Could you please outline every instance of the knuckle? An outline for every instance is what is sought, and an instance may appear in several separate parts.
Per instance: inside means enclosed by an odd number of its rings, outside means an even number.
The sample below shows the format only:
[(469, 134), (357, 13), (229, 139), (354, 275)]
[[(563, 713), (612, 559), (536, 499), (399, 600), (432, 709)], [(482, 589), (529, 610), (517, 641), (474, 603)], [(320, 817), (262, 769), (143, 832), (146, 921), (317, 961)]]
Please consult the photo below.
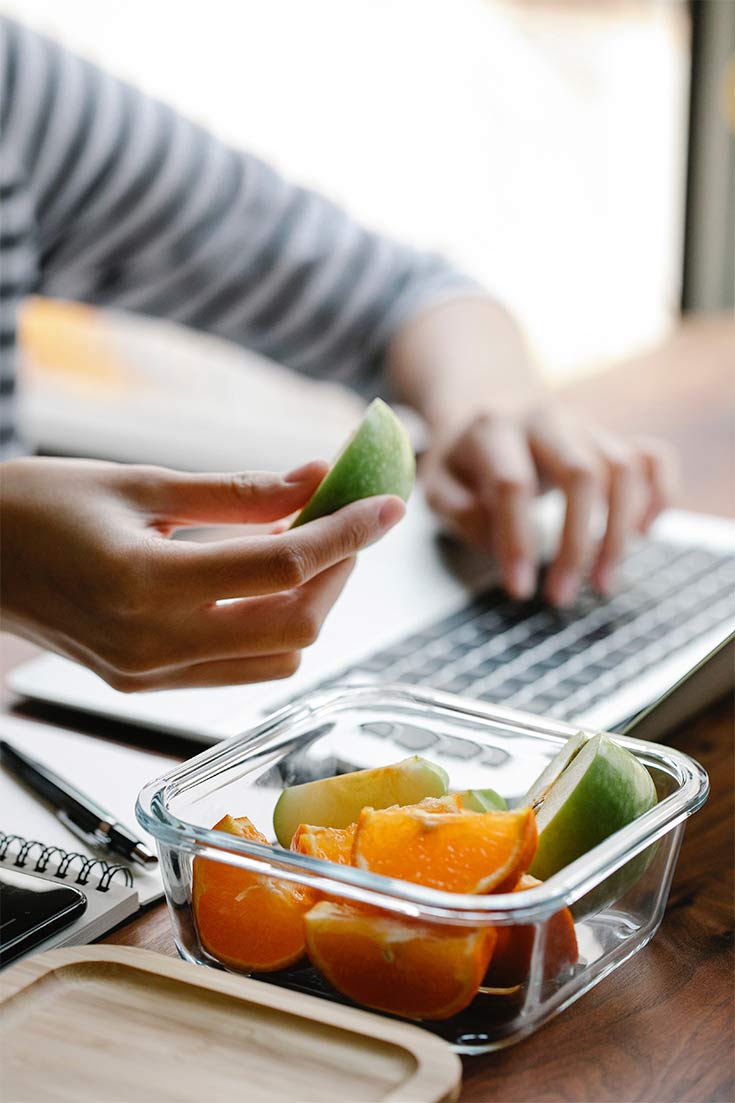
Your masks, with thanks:
[(295, 543), (283, 541), (279, 546), (273, 557), (271, 565), (271, 575), (278, 589), (289, 589), (301, 586), (309, 576), (309, 566), (307, 557), (301, 546)]
[(175, 483), (175, 473), (169, 469), (150, 465), (134, 465), (120, 472), (120, 481), (125, 490), (143, 509), (154, 510), (160, 506), (160, 496), (162, 491), (167, 491)]
[(368, 517), (365, 511), (361, 511), (350, 517), (349, 521), (342, 530), (339, 546), (339, 552), (349, 555), (371, 542), (375, 535), (375, 526)]
[(238, 472), (231, 475), (228, 485), (229, 492), (238, 502), (247, 503), (262, 496), (264, 489), (263, 482), (253, 475), (246, 472)]
[(569, 491), (582, 490), (588, 490), (594, 487), (597, 481), (594, 467), (591, 461), (580, 459), (575, 459), (567, 463), (564, 469), (563, 481), (565, 490)]

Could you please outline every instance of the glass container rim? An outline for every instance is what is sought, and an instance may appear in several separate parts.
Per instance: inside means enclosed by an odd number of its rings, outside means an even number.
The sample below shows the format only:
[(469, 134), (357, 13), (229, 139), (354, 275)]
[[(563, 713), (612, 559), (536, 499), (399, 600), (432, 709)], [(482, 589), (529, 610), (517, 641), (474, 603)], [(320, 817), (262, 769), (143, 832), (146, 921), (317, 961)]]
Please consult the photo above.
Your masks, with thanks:
[(445, 892), (299, 854), (268, 844), (259, 844), (177, 818), (167, 806), (167, 797), (175, 790), (190, 789), (207, 777), (243, 763), (249, 754), (303, 721), (314, 721), (355, 708), (404, 709), (514, 727), (526, 734), (563, 741), (581, 731), (590, 736), (594, 731), (510, 709), (413, 686), (397, 685), (337, 686), (307, 695), (267, 716), (246, 731), (211, 747), (148, 783), (139, 794), (135, 809), (139, 823), (161, 843), (172, 847), (267, 875), (307, 884), (324, 892), (436, 922), (465, 924), (498, 921), (518, 923), (540, 922), (585, 894), (700, 808), (707, 798), (710, 781), (700, 764), (679, 750), (610, 732), (609, 736), (644, 762), (665, 772), (678, 783), (678, 788), (647, 812), (535, 888), (523, 892), (482, 896)]

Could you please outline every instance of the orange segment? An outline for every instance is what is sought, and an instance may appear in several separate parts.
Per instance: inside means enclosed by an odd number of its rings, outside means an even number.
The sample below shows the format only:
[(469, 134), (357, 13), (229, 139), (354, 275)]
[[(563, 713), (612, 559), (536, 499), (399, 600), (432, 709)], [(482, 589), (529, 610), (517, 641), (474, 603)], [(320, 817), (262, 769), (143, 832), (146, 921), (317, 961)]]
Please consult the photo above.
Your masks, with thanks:
[[(305, 950), (303, 916), (313, 905), (315, 897), (310, 890), (286, 881), (260, 875), (213, 860), (196, 857), (193, 870), (193, 908), (200, 939), (205, 950), (224, 964), (248, 971), (271, 971), (286, 967), (302, 957)], [(269, 841), (246, 817), (238, 819), (226, 815), (213, 829), (265, 844)]]
[(436, 1020), (448, 1018), (467, 1006), (476, 994), (492, 953), (496, 937), (494, 929), (480, 930), (432, 926), (344, 903), (322, 902), (305, 916), (307, 951), (312, 962), (335, 989), (356, 1002), (376, 1009), (411, 1018)]
[[(316, 825), (300, 824), (293, 836), (290, 849), (310, 856), (350, 866), (357, 824), (352, 824), (344, 828), (325, 827)], [(419, 808), (428, 813), (453, 812), (461, 811), (463, 807), (460, 799), (456, 793), (437, 798), (426, 798), (413, 807)]]
[(444, 812), (461, 812), (465, 810), (461, 800), (457, 793), (451, 793), (440, 797), (428, 797), (414, 805), (404, 806), (405, 807), (417, 808), (427, 812), (437, 813)]
[(294, 835), (291, 844), (291, 850), (314, 857), (343, 864), (349, 866), (356, 827), (355, 823), (345, 828), (334, 828), (301, 824)]
[[(529, 973), (534, 942), (534, 925), (519, 925), (497, 928), (497, 943), (484, 984), (495, 987), (511, 987), (524, 982)], [(543, 976), (547, 980), (551, 980), (578, 961), (578, 948), (573, 919), (568, 908), (564, 908), (546, 921)], [(520, 892), (538, 886), (543, 882), (525, 873), (513, 891)]]
[(537, 837), (535, 816), (530, 808), (515, 811), (436, 813), (413, 806), (381, 810), (365, 809), (359, 818), (353, 850), (352, 864), (378, 874), (457, 893), (480, 893), (510, 891), (528, 867), (535, 852)]

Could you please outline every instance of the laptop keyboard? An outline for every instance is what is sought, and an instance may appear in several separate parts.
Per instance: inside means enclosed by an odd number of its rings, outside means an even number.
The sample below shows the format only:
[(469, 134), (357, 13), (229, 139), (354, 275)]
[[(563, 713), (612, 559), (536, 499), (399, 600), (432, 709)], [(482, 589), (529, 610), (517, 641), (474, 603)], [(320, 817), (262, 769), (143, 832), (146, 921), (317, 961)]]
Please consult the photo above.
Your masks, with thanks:
[(686, 645), (734, 618), (735, 560), (729, 555), (647, 539), (634, 546), (623, 565), (614, 595), (603, 599), (587, 587), (570, 609), (556, 610), (537, 598), (524, 604), (512, 602), (498, 586), (479, 595), (460, 611), (404, 639), (322, 683), (322, 688), (344, 682), (406, 682), (486, 700), (569, 721), (637, 678)]

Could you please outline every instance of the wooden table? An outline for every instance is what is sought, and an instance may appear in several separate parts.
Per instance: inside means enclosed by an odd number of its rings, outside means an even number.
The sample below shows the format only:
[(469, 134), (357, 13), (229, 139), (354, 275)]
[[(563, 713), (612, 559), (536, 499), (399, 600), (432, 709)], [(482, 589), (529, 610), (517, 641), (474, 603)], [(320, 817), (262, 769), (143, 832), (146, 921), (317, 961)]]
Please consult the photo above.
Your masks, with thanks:
[[(709, 772), (712, 788), (708, 805), (689, 822), (664, 922), (651, 945), (535, 1035), (508, 1050), (465, 1062), (463, 1101), (613, 1103), (698, 1103), (735, 1100), (733, 945), (733, 712), (730, 700), (710, 708), (670, 737), (669, 742), (698, 759)], [(683, 465), (677, 506), (731, 515), (734, 503), (735, 447), (733, 416), (735, 389), (735, 326), (728, 320), (714, 319), (689, 325), (663, 347), (594, 379), (568, 387), (568, 398), (586, 413), (614, 428), (659, 433), (676, 447)], [(107, 942), (137, 946), (173, 956), (175, 952), (165, 906), (158, 904), (108, 937)], [(131, 737), (125, 727), (36, 706), (25, 713), (102, 735)], [(5, 636), (1, 667), (8, 670), (34, 652), (32, 646)], [(148, 736), (162, 752), (188, 754), (191, 747), (174, 740)], [(4, 705), (15, 710), (19, 705), (5, 694)]]

